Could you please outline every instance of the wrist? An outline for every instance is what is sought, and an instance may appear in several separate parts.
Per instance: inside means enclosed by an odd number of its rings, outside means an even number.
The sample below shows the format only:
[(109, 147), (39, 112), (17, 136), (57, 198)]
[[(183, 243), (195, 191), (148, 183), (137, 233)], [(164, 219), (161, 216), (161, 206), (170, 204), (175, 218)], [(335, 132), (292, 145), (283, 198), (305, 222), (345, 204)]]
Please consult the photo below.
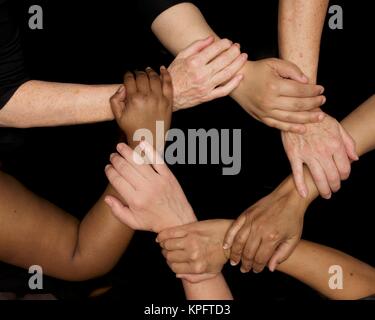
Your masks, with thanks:
[(241, 104), (242, 97), (245, 95), (247, 89), (246, 83), (248, 82), (247, 79), (249, 77), (253, 74), (253, 71), (252, 71), (254, 63), (253, 61), (247, 61), (247, 62), (237, 74), (241, 74), (245, 77), (244, 78), (238, 86), (230, 95), (237, 103)]

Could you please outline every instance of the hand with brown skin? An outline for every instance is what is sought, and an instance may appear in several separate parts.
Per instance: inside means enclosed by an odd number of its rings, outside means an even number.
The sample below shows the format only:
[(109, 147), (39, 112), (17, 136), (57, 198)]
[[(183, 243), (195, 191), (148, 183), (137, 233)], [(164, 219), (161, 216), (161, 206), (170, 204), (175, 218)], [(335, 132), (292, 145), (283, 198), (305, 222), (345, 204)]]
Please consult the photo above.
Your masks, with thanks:
[[(172, 114), (173, 92), (172, 81), (169, 72), (162, 66), (160, 76), (153, 70), (149, 68), (144, 72), (136, 72), (135, 76), (132, 72), (127, 72), (124, 77), (124, 84), (114, 96), (110, 100), (112, 109), (116, 120), (119, 126), (127, 136), (128, 142), (131, 146), (135, 145), (140, 141), (133, 141), (134, 133), (140, 129), (146, 129), (152, 132), (152, 141), (148, 142), (153, 145), (156, 138), (156, 121), (163, 121), (165, 130), (169, 130)], [(164, 142), (164, 137), (160, 137), (160, 141)]]

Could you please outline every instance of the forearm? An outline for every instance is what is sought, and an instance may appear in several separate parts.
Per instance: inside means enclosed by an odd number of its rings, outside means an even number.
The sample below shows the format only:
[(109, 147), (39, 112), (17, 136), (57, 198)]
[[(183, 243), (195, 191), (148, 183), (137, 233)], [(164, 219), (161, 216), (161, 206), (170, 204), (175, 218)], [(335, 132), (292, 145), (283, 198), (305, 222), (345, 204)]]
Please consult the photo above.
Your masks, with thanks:
[[(317, 244), (302, 240), (293, 253), (286, 261), (278, 266), (277, 270), (287, 274), (295, 278), (311, 287), (327, 297), (331, 299), (359, 299), (375, 294), (375, 269), (372, 267), (354, 258), (336, 250)], [(330, 279), (335, 276), (334, 274), (330, 273), (330, 268), (334, 266), (339, 266), (343, 273), (343, 289), (336, 289), (330, 288)], [(340, 276), (340, 273), (335, 275)]]
[(279, 41), (280, 57), (296, 64), (305, 74), (309, 79), (310, 83), (316, 83), (319, 59), (321, 38), (324, 23), (327, 11), (329, 0), (316, 0), (312, 1), (300, 0), (279, 0)]
[(92, 123), (111, 120), (113, 119), (113, 115), (109, 101), (111, 96), (116, 92), (118, 85), (91, 85), (69, 84), (57, 83), (38, 81), (29, 81), (20, 87), (11, 99), (0, 112), (0, 126), (21, 128), (69, 125)]

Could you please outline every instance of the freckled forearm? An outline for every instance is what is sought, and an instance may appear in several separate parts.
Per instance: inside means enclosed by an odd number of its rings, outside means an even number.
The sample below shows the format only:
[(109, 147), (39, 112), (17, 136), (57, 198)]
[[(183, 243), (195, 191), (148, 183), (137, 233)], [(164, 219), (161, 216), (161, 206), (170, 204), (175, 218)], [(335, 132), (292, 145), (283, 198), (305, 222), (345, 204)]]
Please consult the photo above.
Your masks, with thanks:
[(24, 128), (31, 127), (41, 127), (82, 124), (113, 120), (113, 115), (109, 101), (110, 97), (116, 92), (118, 85), (92, 85), (68, 84), (37, 81), (29, 81), (19, 88), (12, 98), (0, 112), (0, 125), (10, 127)]

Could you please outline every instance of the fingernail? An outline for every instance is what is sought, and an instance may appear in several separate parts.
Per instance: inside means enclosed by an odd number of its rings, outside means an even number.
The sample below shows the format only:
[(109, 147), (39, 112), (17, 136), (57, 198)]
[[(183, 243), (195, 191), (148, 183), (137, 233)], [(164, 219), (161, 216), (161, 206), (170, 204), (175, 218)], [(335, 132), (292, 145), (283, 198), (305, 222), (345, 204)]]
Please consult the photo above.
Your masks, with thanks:
[(231, 266), (237, 266), (238, 264), (239, 263), (232, 260), (230, 262)]
[(239, 43), (235, 43), (235, 47), (236, 46), (239, 48), (241, 48), (241, 45)]
[(122, 144), (118, 144), (116, 148), (118, 151), (122, 151), (124, 149), (124, 145)]
[(302, 190), (301, 193), (302, 197), (306, 199), (307, 197), (307, 191), (306, 190)]
[(226, 250), (230, 248), (229, 244), (224, 244), (223, 247), (224, 250)]
[(323, 97), (322, 101), (322, 105), (324, 105), (326, 103), (327, 99), (326, 97)]
[(166, 70), (166, 67), (165, 66), (161, 66), (160, 70), (161, 69), (162, 70)]
[(113, 203), (111, 198), (107, 197), (106, 196), (105, 201), (108, 205), (112, 206)]
[(241, 273), (246, 273), (248, 272), (244, 269), (242, 268), (240, 269)]
[(325, 90), (325, 88), (323, 86), (320, 92), (320, 94), (323, 94)]
[(112, 166), (110, 165), (106, 165), (105, 170), (106, 171)]
[(258, 274), (261, 273), (253, 269), (253, 273), (256, 274)]
[(151, 67), (148, 67), (147, 66), (146, 71), (149, 71), (153, 69)]
[(157, 237), (155, 240), (156, 243), (159, 243), (159, 239)]
[(110, 156), (110, 160), (112, 160), (116, 154), (114, 153), (113, 152)]
[(329, 194), (329, 195), (324, 196), (324, 199), (329, 200), (331, 199), (332, 195), (333, 194)]

